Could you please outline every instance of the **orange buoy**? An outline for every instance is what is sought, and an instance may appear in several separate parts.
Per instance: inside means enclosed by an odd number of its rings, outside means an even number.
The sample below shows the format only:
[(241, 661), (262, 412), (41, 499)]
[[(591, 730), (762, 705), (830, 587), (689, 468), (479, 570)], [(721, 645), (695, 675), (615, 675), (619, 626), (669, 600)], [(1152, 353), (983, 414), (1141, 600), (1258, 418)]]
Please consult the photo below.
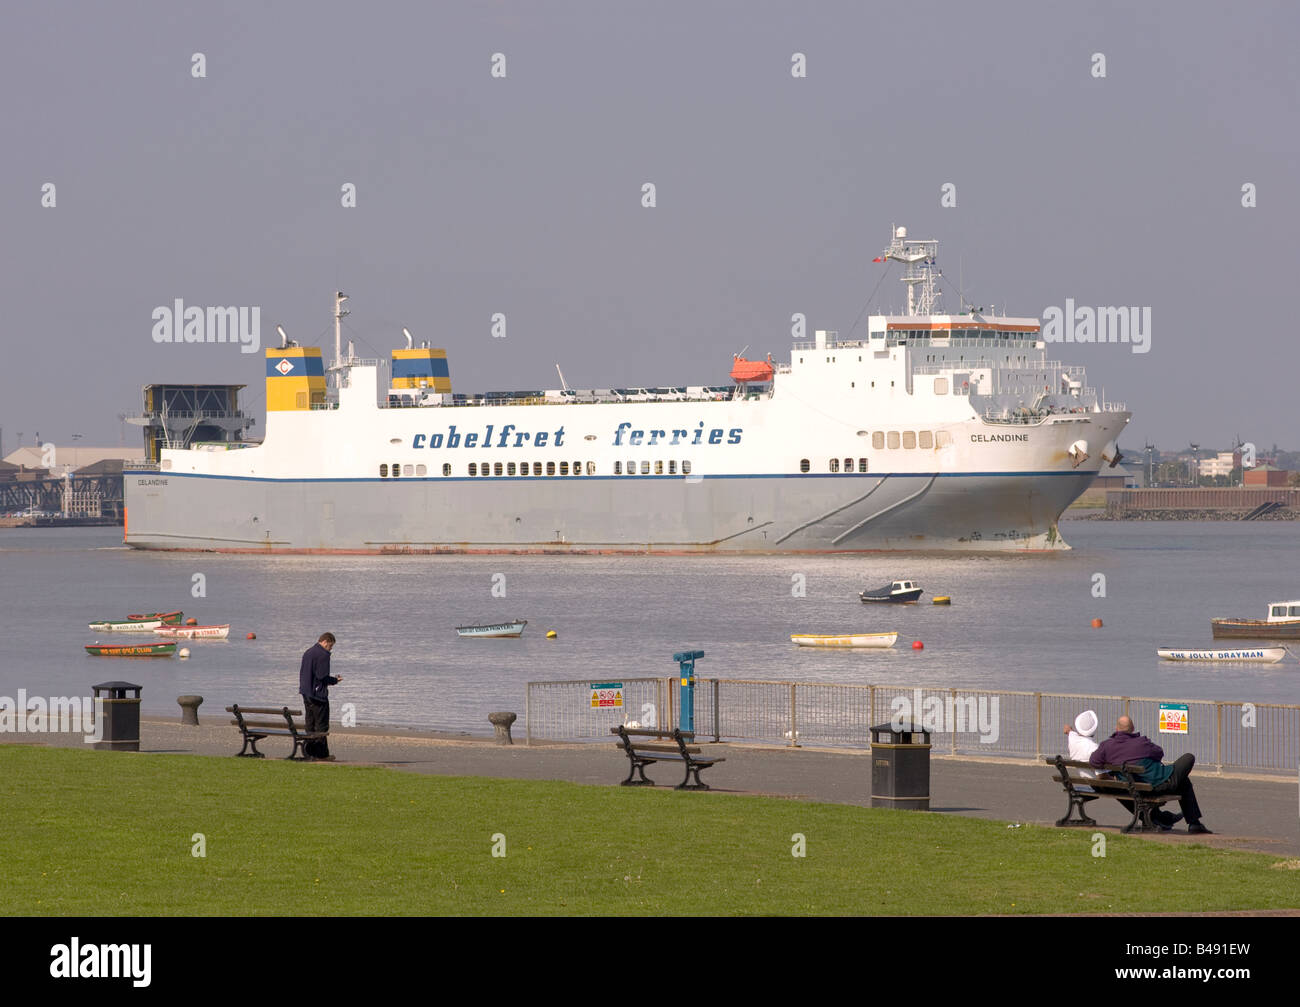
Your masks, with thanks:
[(1091, 622), (1092, 628), (1102, 628), (1103, 624), (1102, 620), (1099, 618), (1094, 618)]
[(915, 640), (912, 645), (912, 649), (917, 650), (921, 650), (925, 648), (921, 640)]
[(197, 618), (191, 617), (186, 620), (186, 625), (191, 626), (195, 626), (199, 624)]
[(252, 640), (256, 639), (256, 634), (253, 632), (249, 632), (245, 635), (247, 640)]

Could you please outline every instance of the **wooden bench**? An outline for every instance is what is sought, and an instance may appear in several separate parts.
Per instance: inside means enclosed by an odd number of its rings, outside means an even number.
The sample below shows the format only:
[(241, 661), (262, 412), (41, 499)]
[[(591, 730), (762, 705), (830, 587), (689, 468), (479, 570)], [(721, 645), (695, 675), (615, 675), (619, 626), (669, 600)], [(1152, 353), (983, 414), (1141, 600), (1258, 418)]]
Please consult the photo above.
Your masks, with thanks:
[[(1133, 819), (1120, 830), (1125, 833), (1156, 831), (1168, 831), (1152, 820), (1152, 814), (1168, 801), (1177, 799), (1178, 795), (1173, 793), (1154, 794), (1152, 785), (1137, 781), (1136, 776), (1140, 774), (1142, 768), (1139, 764), (1105, 765), (1100, 771), (1086, 762), (1070, 761), (1059, 755), (1044, 760), (1054, 769), (1053, 780), (1062, 784), (1068, 796), (1069, 808), (1066, 816), (1056, 822), (1057, 826), (1096, 826), (1097, 822), (1086, 815), (1083, 804), (1104, 796), (1133, 803)], [(1106, 777), (1091, 777), (1083, 775), (1083, 770), (1108, 773)]]
[[(287, 758), (294, 760), (308, 760), (304, 747), (306, 742), (328, 737), (326, 732), (308, 732), (299, 728), (293, 718), (303, 716), (302, 711), (292, 711), (286, 706), (279, 708), (266, 708), (244, 707), (235, 704), (225, 709), (235, 717), (230, 724), (239, 727), (244, 741), (244, 747), (236, 757), (247, 757), (264, 758), (266, 754), (257, 750), (257, 742), (269, 736), (285, 736), (293, 738), (293, 749)], [(249, 720), (246, 715), (278, 717), (274, 720)]]
[[(644, 767), (660, 761), (684, 762), (686, 771), (684, 781), (673, 789), (710, 789), (699, 777), (700, 771), (726, 759), (722, 757), (700, 757), (701, 749), (687, 744), (694, 741), (694, 732), (670, 731), (646, 729), (631, 729), (620, 725), (610, 729), (618, 737), (620, 746), (627, 755), (631, 764), (628, 778), (621, 782), (622, 786), (655, 785), (645, 776)], [(633, 738), (672, 739), (674, 745), (647, 743)], [(633, 779), (638, 773), (641, 779)], [(693, 774), (695, 783), (690, 783)]]

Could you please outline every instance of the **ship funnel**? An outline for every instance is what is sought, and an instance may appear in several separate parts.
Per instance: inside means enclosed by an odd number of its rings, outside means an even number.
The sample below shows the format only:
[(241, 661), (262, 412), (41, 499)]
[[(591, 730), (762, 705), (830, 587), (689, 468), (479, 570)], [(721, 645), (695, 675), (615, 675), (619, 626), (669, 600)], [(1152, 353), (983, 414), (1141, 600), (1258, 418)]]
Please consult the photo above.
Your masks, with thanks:
[(406, 340), (406, 349), (413, 349), (413, 338), (408, 328), (403, 327), (402, 331)]
[(277, 325), (276, 329), (281, 338), (281, 348), (285, 348), (290, 344), (286, 333), (282, 325)]

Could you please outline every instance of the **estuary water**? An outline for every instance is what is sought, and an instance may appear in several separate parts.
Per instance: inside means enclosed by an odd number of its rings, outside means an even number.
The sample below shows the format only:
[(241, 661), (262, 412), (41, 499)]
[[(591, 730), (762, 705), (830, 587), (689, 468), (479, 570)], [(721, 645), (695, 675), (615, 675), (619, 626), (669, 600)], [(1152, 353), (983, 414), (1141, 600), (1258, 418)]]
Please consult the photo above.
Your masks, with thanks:
[[(894, 554), (760, 557), (262, 556), (139, 552), (122, 547), (119, 529), (0, 529), (0, 695), (88, 696), (92, 684), (119, 679), (141, 684), (145, 713), (178, 714), (177, 695), (200, 693), (208, 718), (230, 703), (294, 703), (300, 654), (325, 630), (335, 633), (333, 706), (356, 703), (358, 723), (482, 733), (493, 710), (524, 711), (526, 681), (672, 676), (675, 650), (704, 650), (696, 675), (712, 677), (989, 688), (1300, 703), (1300, 664), (1192, 666), (1159, 661), (1156, 646), (1209, 647), (1211, 615), (1264, 616), (1267, 602), (1300, 597), (1300, 524), (1221, 522), (1064, 522), (1061, 531), (1074, 550), (1046, 555)], [(143, 641), (142, 635), (91, 634), (88, 622), (177, 607), (204, 623), (231, 623), (230, 641), (188, 642), (191, 660), (88, 658), (82, 646), (96, 640)], [(899, 644), (890, 651), (821, 652), (793, 647), (788, 634), (899, 631)], [(927, 592), (914, 606), (863, 606), (857, 592), (901, 577), (916, 578)], [(520, 640), (461, 640), (455, 625), (526, 618), (529, 626)], [(940, 593), (952, 596), (951, 608), (929, 604)]]

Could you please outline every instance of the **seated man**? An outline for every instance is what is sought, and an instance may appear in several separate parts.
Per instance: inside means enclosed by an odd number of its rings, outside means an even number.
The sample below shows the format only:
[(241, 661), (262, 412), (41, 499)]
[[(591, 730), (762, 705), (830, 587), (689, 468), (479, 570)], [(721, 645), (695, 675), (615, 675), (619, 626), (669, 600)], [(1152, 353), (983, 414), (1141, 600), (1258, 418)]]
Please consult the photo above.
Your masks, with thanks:
[[(1163, 749), (1145, 737), (1136, 733), (1131, 718), (1122, 715), (1117, 721), (1115, 733), (1101, 743), (1087, 760), (1097, 770), (1108, 764), (1138, 763), (1144, 766), (1138, 780), (1152, 785), (1154, 794), (1174, 793), (1179, 796), (1181, 811), (1187, 822), (1189, 834), (1213, 834), (1201, 822), (1201, 814), (1189, 776), (1196, 759), (1191, 753), (1183, 754), (1169, 767), (1162, 763)], [(1168, 827), (1160, 818), (1153, 818), (1163, 829)]]
[[(1070, 760), (1077, 762), (1088, 762), (1098, 747), (1094, 737), (1099, 721), (1094, 710), (1084, 710), (1076, 719), (1072, 729), (1068, 724), (1064, 726)], [(1157, 809), (1152, 812), (1152, 821), (1163, 830), (1167, 831), (1184, 818), (1182, 814), (1176, 815)], [(1135, 811), (1133, 801), (1122, 800), (1118, 802), (1132, 814)], [(1097, 776), (1093, 770), (1080, 770), (1080, 776)], [(1080, 787), (1075, 789), (1092, 789)]]

